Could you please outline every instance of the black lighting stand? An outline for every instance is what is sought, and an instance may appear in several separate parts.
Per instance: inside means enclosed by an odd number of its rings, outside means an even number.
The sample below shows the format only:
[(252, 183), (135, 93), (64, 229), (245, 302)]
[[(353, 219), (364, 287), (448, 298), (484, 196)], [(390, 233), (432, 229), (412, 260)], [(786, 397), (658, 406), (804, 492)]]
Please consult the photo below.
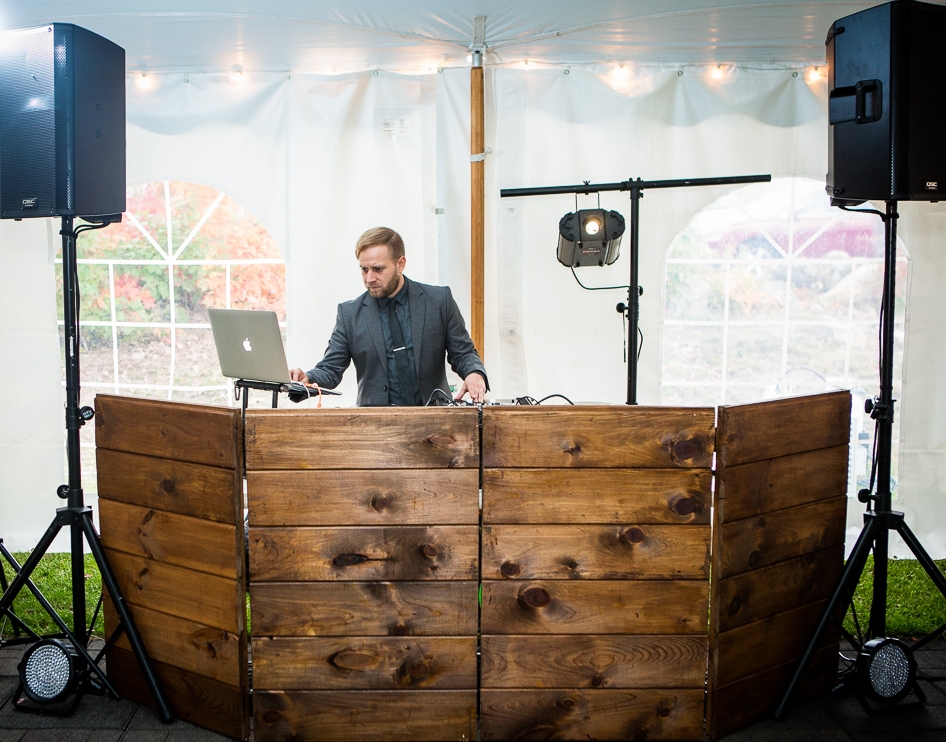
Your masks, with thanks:
[[(60, 234), (62, 238), (64, 341), (66, 371), (65, 423), (67, 434), (68, 484), (59, 486), (57, 494), (67, 501), (67, 506), (57, 509), (56, 516), (23, 565), (19, 565), (0, 539), (0, 552), (14, 570), (15, 576), (0, 598), (0, 616), (8, 616), (14, 625), (35, 639), (41, 639), (13, 613), (12, 603), (25, 585), (69, 641), (62, 651), (74, 650), (79, 681), (71, 711), (84, 690), (99, 690), (102, 685), (117, 699), (119, 695), (98, 666), (99, 657), (93, 658), (87, 650), (89, 635), (86, 625), (84, 554), (84, 541), (88, 546), (101, 572), (103, 585), (107, 589), (120, 620), (118, 628), (108, 642), (124, 630), (155, 701), (160, 718), (165, 723), (173, 722), (173, 715), (161, 691), (147, 654), (93, 524), (91, 508), (84, 504), (81, 482), (80, 429), (95, 414), (91, 407), (80, 407), (77, 261), (76, 256), (76, 240), (80, 231), (73, 228), (74, 216), (63, 216)], [(68, 528), (71, 536), (71, 568), (73, 615), (73, 631), (69, 628), (30, 578), (34, 571), (62, 528)], [(18, 709), (42, 712), (43, 706), (31, 707), (20, 696), (15, 703)], [(100, 228), (115, 220), (107, 217), (98, 226), (85, 229)]]
[(630, 273), (627, 304), (619, 304), (617, 308), (627, 318), (629, 338), (626, 405), (637, 405), (637, 378), (640, 299), (643, 291), (639, 284), (639, 204), (645, 189), (754, 183), (771, 181), (771, 174), (759, 175), (711, 178), (664, 180), (657, 181), (629, 180), (617, 183), (591, 184), (529, 188), (501, 189), (500, 197), (511, 197), (564, 194), (590, 194), (605, 191), (629, 191), (631, 200), (630, 231)]
[[(898, 640), (886, 638), (886, 625), (889, 531), (896, 530), (942, 595), (946, 598), (946, 578), (907, 525), (901, 512), (892, 511), (891, 482), (892, 427), (894, 418), (893, 373), (897, 202), (886, 201), (886, 213), (870, 211), (881, 216), (885, 225), (885, 264), (881, 314), (880, 355), (880, 396), (866, 402), (865, 409), (875, 421), (875, 447), (876, 495), (868, 489), (859, 491), (858, 499), (866, 504), (863, 527), (848, 558), (839, 580), (820, 616), (806, 649), (775, 713), (776, 720), (782, 718), (793, 693), (808, 667), (830, 623), (836, 620), (839, 624), (849, 607), (871, 550), (874, 554), (872, 602), (867, 630), (868, 641), (858, 646), (859, 640), (845, 633), (858, 652), (856, 693), (867, 711), (873, 713), (865, 698), (886, 703), (896, 703), (913, 691), (922, 702), (925, 697), (916, 682), (914, 652), (943, 633), (946, 624), (909, 646)], [(875, 665), (871, 665), (875, 649), (884, 645), (890, 652)]]

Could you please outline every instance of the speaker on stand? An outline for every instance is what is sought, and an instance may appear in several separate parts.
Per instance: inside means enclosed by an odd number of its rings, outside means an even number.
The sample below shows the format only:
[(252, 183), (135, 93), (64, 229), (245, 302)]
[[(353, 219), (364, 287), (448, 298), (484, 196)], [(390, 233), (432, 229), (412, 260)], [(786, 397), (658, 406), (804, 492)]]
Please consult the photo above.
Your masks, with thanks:
[[(7, 616), (36, 643), (24, 655), (21, 665), (21, 683), (14, 700), (15, 709), (54, 714), (58, 712), (49, 705), (90, 689), (106, 689), (119, 696), (88, 651), (85, 596), (84, 545), (88, 545), (119, 618), (119, 631), (124, 629), (163, 721), (170, 722), (173, 718), (93, 524), (91, 508), (85, 506), (81, 480), (79, 429), (95, 415), (91, 407), (80, 406), (78, 289), (76, 243), (79, 233), (119, 221), (125, 208), (125, 94), (124, 49), (78, 25), (56, 24), (4, 34), (0, 48), (0, 219), (61, 217), (66, 394), (65, 413), (68, 483), (60, 486), (57, 493), (66, 502), (22, 566), (0, 540), (0, 553), (12, 567), (15, 576), (0, 596), (0, 616)], [(71, 629), (40, 592), (30, 577), (62, 528), (70, 530), (73, 622)], [(12, 609), (13, 601), (26, 586), (56, 624), (66, 643), (46, 641), (17, 619)], [(75, 217), (90, 223), (76, 228)], [(75, 709), (75, 699), (63, 713)]]
[[(858, 499), (866, 505), (863, 527), (774, 716), (781, 719), (830, 622), (840, 622), (849, 607), (871, 551), (874, 557), (871, 608), (865, 637), (855, 637), (841, 629), (858, 654), (851, 683), (866, 711), (876, 713), (870, 702), (893, 705), (913, 693), (922, 704), (926, 699), (918, 683), (914, 653), (946, 631), (946, 624), (911, 644), (886, 636), (889, 534), (896, 530), (941, 594), (946, 598), (946, 578), (908, 526), (902, 513), (892, 510), (891, 476), (892, 426), (894, 418), (893, 373), (897, 205), (900, 200), (938, 201), (946, 186), (946, 141), (939, 132), (946, 103), (935, 91), (941, 66), (941, 44), (946, 35), (946, 7), (908, 0), (897, 0), (834, 21), (826, 40), (829, 69), (829, 164), (825, 187), (834, 205), (879, 216), (885, 224), (885, 269), (880, 321), (880, 395), (866, 402), (866, 411), (875, 421), (875, 444), (870, 488), (858, 492)], [(885, 211), (850, 208), (868, 200), (885, 202)]]

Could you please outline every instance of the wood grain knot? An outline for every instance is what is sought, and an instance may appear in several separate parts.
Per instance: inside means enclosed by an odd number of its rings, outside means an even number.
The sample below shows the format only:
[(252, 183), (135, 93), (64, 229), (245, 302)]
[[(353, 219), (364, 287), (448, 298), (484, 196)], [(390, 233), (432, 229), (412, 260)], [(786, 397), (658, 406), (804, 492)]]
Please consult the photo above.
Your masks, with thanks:
[(568, 569), (573, 571), (578, 569), (579, 565), (577, 561), (573, 560), (570, 560), (566, 565)]
[(604, 678), (600, 675), (594, 675), (591, 680), (591, 685), (593, 688), (597, 688), (601, 687), (604, 683)]
[(355, 553), (339, 554), (332, 561), (333, 566), (340, 567), (344, 567), (356, 565), (369, 560), (365, 555)]
[(429, 435), (425, 440), (429, 444), (440, 447), (449, 447), (456, 444), (456, 440), (448, 436), (440, 435)]
[(421, 554), (426, 558), (432, 560), (436, 559), (440, 554), (439, 550), (436, 545), (430, 543), (421, 545)]
[(373, 510), (380, 512), (385, 510), (391, 505), (392, 499), (389, 495), (384, 494), (382, 495), (375, 495), (372, 499), (370, 505)]
[(340, 670), (355, 671), (360, 671), (369, 670), (377, 667), (380, 663), (379, 657), (354, 650), (342, 650), (331, 655), (328, 659), (331, 664)]
[(582, 449), (580, 444), (577, 443), (573, 445), (563, 449), (564, 453), (571, 456), (580, 456)]
[(701, 441), (692, 438), (688, 439), (675, 440), (672, 445), (672, 458), (676, 461), (690, 461), (702, 456), (704, 447)]
[(701, 500), (691, 495), (677, 495), (671, 499), (669, 504), (671, 511), (680, 516), (690, 516), (697, 512), (702, 512), (703, 508), (703, 504)]
[(646, 538), (646, 533), (639, 527), (636, 526), (625, 529), (621, 535), (625, 541), (630, 544), (640, 544), (644, 542)]
[(172, 494), (175, 490), (175, 484), (171, 479), (165, 478), (160, 484), (161, 489), (167, 494)]
[(762, 558), (762, 554), (759, 550), (755, 550), (750, 553), (748, 560), (749, 566), (753, 568), (757, 567), (760, 563)]
[(506, 561), (500, 567), (501, 574), (505, 577), (509, 578), (513, 578), (519, 575), (521, 570), (520, 566), (516, 562)]
[(283, 713), (277, 710), (268, 710), (263, 715), (263, 721), (267, 724), (276, 724), (280, 723), (283, 719)]
[(671, 709), (666, 707), (664, 707), (659, 710), (659, 715), (661, 718), (665, 718), (669, 717), (671, 713)]
[(547, 590), (540, 587), (529, 587), (520, 594), (519, 599), (520, 603), (529, 608), (536, 609), (540, 609), (548, 606), (551, 602), (551, 597)]
[(742, 599), (738, 596), (734, 596), (730, 602), (728, 608), (729, 615), (733, 616), (737, 614), (741, 611), (742, 607)]
[(577, 704), (574, 698), (569, 697), (561, 700), (558, 704), (561, 707), (567, 710), (573, 710)]
[(409, 672), (411, 678), (419, 680), (426, 678), (430, 675), (430, 668), (426, 663), (420, 662), (410, 667)]

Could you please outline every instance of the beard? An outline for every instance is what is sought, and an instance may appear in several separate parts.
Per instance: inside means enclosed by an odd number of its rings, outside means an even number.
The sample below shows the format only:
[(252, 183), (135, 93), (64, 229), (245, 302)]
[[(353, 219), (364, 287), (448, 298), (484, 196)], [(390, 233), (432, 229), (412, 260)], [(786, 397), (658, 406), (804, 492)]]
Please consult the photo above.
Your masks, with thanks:
[(401, 277), (396, 271), (388, 282), (379, 286), (372, 288), (368, 288), (370, 295), (376, 299), (389, 297), (397, 291), (400, 285)]

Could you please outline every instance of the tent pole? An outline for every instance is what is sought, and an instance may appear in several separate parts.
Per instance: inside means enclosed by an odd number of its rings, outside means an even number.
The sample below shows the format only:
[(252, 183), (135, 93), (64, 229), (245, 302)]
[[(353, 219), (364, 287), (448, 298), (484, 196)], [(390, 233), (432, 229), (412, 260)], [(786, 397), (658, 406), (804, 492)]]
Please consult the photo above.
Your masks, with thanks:
[[(474, 48), (470, 79), (471, 101), (471, 250), (470, 254), (471, 266), (471, 336), (475, 346), (484, 360), (484, 259), (485, 247), (484, 224), (485, 198), (485, 145), (483, 52)], [(481, 18), (485, 26), (485, 17)]]

